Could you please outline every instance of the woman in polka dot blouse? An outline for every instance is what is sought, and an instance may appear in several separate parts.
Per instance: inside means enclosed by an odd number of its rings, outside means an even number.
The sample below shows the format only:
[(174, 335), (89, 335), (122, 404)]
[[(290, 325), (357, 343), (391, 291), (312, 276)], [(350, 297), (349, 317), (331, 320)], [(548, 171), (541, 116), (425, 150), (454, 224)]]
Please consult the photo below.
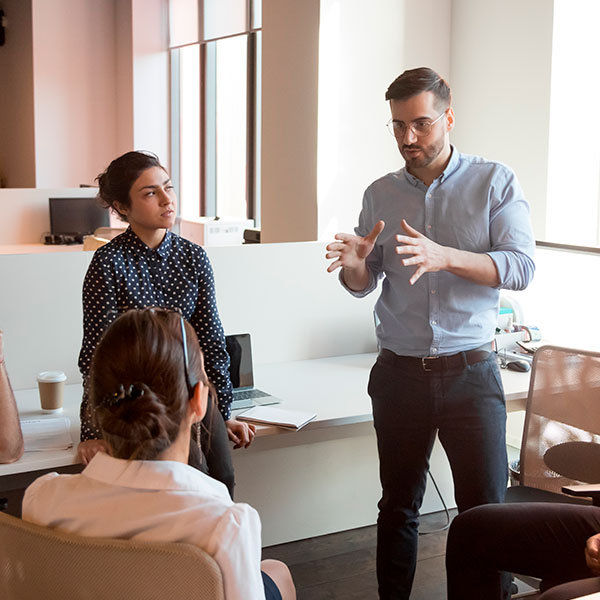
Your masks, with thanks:
[[(169, 176), (155, 155), (144, 152), (129, 152), (113, 161), (98, 178), (100, 199), (130, 225), (128, 229), (95, 252), (85, 277), (83, 288), (83, 339), (79, 359), (79, 367), (83, 377), (85, 390), (93, 352), (102, 333), (117, 315), (129, 309), (155, 306), (179, 310), (195, 330), (205, 357), (205, 369), (217, 392), (218, 407), (225, 423), (228, 436), (236, 448), (249, 446), (254, 436), (254, 427), (231, 418), (230, 409), (232, 390), (228, 369), (229, 359), (225, 345), (224, 331), (217, 311), (212, 267), (203, 248), (170, 232), (176, 218), (176, 196)], [(81, 410), (81, 442), (78, 448), (79, 457), (85, 465), (97, 451), (107, 449), (88, 405), (87, 391), (84, 392)], [(216, 470), (231, 470), (230, 482), (224, 481), (232, 491), (233, 475), (228, 448), (219, 447), (219, 419), (214, 419), (211, 444), (213, 459), (227, 464), (217, 465)], [(219, 473), (210, 473), (218, 479)]]

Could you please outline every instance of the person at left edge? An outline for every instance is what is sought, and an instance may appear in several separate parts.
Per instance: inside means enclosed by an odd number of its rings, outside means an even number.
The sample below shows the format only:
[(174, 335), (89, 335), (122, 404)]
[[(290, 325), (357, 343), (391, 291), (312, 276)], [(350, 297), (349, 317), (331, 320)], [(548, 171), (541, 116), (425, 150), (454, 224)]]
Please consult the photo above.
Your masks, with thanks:
[[(102, 333), (118, 314), (130, 309), (154, 306), (179, 310), (194, 328), (204, 355), (207, 375), (216, 388), (218, 407), (223, 419), (211, 419), (210, 410), (203, 422), (212, 422), (211, 443), (202, 446), (211, 448), (205, 460), (197, 454), (197, 444), (190, 445), (190, 463), (226, 484), (233, 497), (234, 477), (227, 437), (234, 442), (235, 448), (246, 447), (252, 442), (255, 427), (231, 418), (232, 387), (229, 376), (229, 358), (226, 350), (224, 333), (217, 309), (212, 266), (203, 248), (168, 231), (175, 223), (177, 199), (169, 175), (156, 156), (148, 152), (131, 151), (113, 160), (105, 171), (98, 176), (100, 200), (129, 224), (128, 229), (95, 252), (85, 277), (83, 287), (83, 339), (79, 357), (79, 367), (83, 377), (84, 393), (81, 408), (81, 442), (77, 450), (81, 461), (86, 465), (97, 451), (107, 450), (88, 401), (87, 381), (93, 352)], [(208, 435), (206, 428), (201, 427), (203, 434)]]

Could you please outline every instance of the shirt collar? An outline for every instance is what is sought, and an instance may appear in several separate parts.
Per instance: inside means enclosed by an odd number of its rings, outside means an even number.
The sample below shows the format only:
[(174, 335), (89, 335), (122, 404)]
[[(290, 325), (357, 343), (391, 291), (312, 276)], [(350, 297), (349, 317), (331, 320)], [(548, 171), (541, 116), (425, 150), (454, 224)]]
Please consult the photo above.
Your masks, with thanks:
[[(449, 161), (445, 169), (437, 179), (441, 183), (458, 168), (460, 160), (460, 154), (452, 144), (451, 147), (451, 153)], [(409, 183), (416, 188), (419, 184), (423, 185), (422, 181), (408, 172), (405, 166), (403, 169), (406, 178)]]
[(103, 452), (98, 452), (82, 472), (83, 476), (107, 484), (122, 487), (151, 490), (186, 490), (200, 492), (220, 498), (229, 499), (229, 495), (225, 485), (191, 466), (175, 461), (149, 460), (129, 460), (114, 458)]
[(135, 233), (130, 226), (129, 226), (123, 235), (123, 240), (127, 243), (128, 247), (138, 254), (146, 254), (155, 252), (163, 258), (167, 258), (170, 253), (174, 235), (170, 230), (167, 230), (164, 238), (159, 246), (153, 250), (148, 247)]

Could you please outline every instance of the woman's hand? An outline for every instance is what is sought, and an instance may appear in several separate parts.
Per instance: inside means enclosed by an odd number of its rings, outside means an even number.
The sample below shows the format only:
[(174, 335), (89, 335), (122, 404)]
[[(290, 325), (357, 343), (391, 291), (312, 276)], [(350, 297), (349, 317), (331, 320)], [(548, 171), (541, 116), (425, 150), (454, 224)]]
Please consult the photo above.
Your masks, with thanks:
[(585, 553), (586, 563), (591, 572), (596, 576), (600, 575), (600, 534), (596, 534), (587, 540)]
[(234, 444), (234, 450), (243, 447), (247, 447), (251, 444), (255, 434), (255, 425), (234, 419), (230, 419), (225, 422), (229, 438)]
[(98, 452), (104, 452), (109, 454), (109, 448), (107, 443), (101, 439), (93, 439), (80, 442), (77, 449), (78, 456), (83, 465), (87, 465), (95, 455)]

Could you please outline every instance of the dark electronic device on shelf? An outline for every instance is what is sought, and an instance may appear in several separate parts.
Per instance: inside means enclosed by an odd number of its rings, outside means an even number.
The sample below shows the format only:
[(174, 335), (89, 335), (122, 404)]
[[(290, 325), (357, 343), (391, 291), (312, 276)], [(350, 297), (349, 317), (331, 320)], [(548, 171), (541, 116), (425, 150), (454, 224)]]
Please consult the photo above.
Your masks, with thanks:
[(83, 243), (83, 236), (91, 234), (99, 227), (108, 227), (110, 223), (109, 210), (101, 206), (95, 197), (78, 197), (74, 198), (49, 198), (50, 233), (44, 236), (44, 244), (68, 244)]

